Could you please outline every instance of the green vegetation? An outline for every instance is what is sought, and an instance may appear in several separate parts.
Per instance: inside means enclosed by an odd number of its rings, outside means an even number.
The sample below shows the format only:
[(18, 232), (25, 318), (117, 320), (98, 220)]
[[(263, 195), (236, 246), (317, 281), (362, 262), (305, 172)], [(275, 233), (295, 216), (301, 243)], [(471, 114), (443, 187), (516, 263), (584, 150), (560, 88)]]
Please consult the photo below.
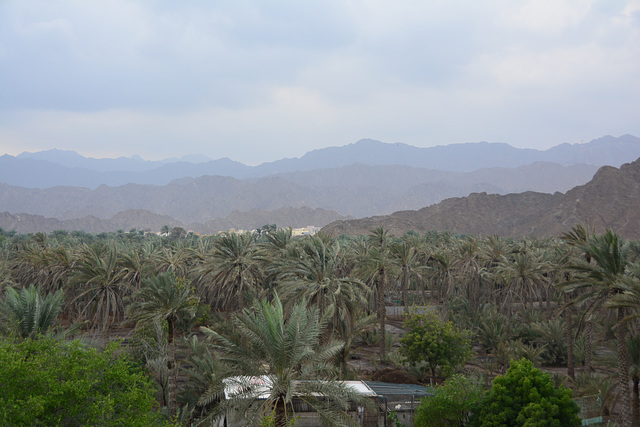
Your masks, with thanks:
[(466, 425), (481, 399), (484, 392), (481, 386), (475, 379), (469, 378), (456, 374), (451, 377), (443, 384), (434, 388), (434, 396), (423, 398), (420, 405), (416, 411), (414, 427), (428, 427), (455, 426)]
[(119, 351), (118, 345), (112, 343), (103, 351), (84, 345), (79, 341), (58, 341), (51, 338), (13, 342), (7, 338), (0, 341), (0, 424), (16, 426), (53, 425), (148, 426), (165, 424), (154, 410), (156, 404), (152, 382), (140, 368)]
[[(368, 363), (367, 369), (392, 368), (396, 373), (435, 383), (446, 379), (418, 413), (437, 414), (441, 422), (466, 424), (474, 413), (489, 413), (486, 407), (475, 406), (477, 383), (454, 374), (461, 373), (489, 390), (493, 379), (511, 369), (515, 371), (498, 385), (517, 375), (539, 382), (542, 391), (563, 390), (559, 383), (571, 388), (574, 396), (597, 402), (592, 411), (622, 426), (640, 425), (640, 349), (640, 242), (626, 242), (610, 229), (599, 235), (590, 226), (578, 226), (558, 238), (520, 240), (434, 232), (393, 237), (384, 229), (375, 229), (367, 236), (333, 238), (322, 233), (299, 238), (268, 225), (259, 232), (201, 237), (167, 228), (165, 237), (139, 231), (92, 234), (81, 232), (24, 235), (0, 232), (0, 330), (3, 352), (39, 355), (38, 346), (49, 345), (72, 374), (81, 354), (104, 354), (69, 339), (72, 325), (82, 325), (82, 340), (106, 342), (118, 336), (131, 337), (124, 348), (106, 353), (115, 367), (122, 353), (128, 370), (147, 379), (143, 388), (156, 399), (140, 410), (154, 422), (167, 418), (184, 425), (210, 419), (232, 403), (221, 399), (224, 377), (287, 374), (287, 378), (337, 384), (341, 378), (360, 379), (359, 364)], [(564, 420), (563, 406), (551, 400), (567, 401), (563, 391), (514, 415), (544, 424)], [(45, 399), (69, 399), (68, 407), (75, 407), (77, 398), (65, 393), (42, 397), (36, 386), (30, 398), (27, 387), (19, 391), (28, 410), (21, 417), (44, 413)], [(279, 413), (274, 399), (257, 418), (267, 423), (292, 419)], [(297, 343), (282, 361), (263, 352), (272, 345), (279, 349), (295, 337)], [(293, 323), (307, 331), (304, 338), (283, 334)], [(340, 388), (326, 389), (327, 399), (347, 400)], [(28, 370), (18, 370), (7, 384), (28, 381)], [(82, 391), (110, 410), (97, 388)], [(7, 405), (0, 408), (7, 424), (18, 414)], [(546, 380), (532, 368), (553, 369), (556, 375)], [(210, 340), (196, 338), (201, 326), (209, 329)], [(398, 330), (398, 317), (407, 312), (403, 331)], [(253, 371), (239, 365), (245, 359), (253, 364)], [(489, 394), (502, 402), (496, 387)], [(279, 402), (291, 406), (291, 394)], [(524, 369), (521, 358), (532, 365)], [(521, 365), (509, 368), (512, 359)], [(554, 421), (539, 418), (551, 414)]]
[(404, 321), (404, 327), (407, 332), (400, 339), (401, 346), (400, 350), (406, 361), (413, 365), (424, 363), (425, 368), (429, 370), (433, 378), (439, 373), (445, 377), (450, 375), (472, 357), (470, 333), (466, 331), (457, 330), (451, 322), (444, 322), (436, 314), (428, 312), (424, 314), (413, 314), (407, 315)]
[[(293, 399), (299, 399), (314, 409), (325, 425), (350, 425), (352, 421), (347, 412), (351, 402), (366, 403), (364, 398), (341, 382), (332, 381), (335, 377), (335, 371), (331, 362), (341, 349), (344, 344), (335, 340), (321, 345), (320, 340), (325, 324), (321, 319), (317, 308), (308, 309), (304, 299), (295, 304), (286, 316), (277, 294), (272, 303), (264, 301), (256, 303), (253, 308), (233, 317), (233, 323), (240, 337), (235, 334), (221, 334), (207, 328), (202, 329), (208, 337), (212, 339), (224, 365), (221, 371), (225, 376), (214, 381), (200, 400), (200, 404), (211, 404), (229, 386), (238, 390), (234, 395), (214, 406), (209, 417), (225, 414), (230, 410), (250, 425), (260, 425), (266, 416), (273, 414), (274, 426), (287, 426), (294, 416)], [(270, 382), (271, 386), (264, 400), (258, 401), (256, 387), (259, 391), (262, 383), (254, 383), (257, 378)]]
[(571, 399), (571, 391), (563, 386), (555, 387), (551, 380), (549, 375), (535, 368), (531, 362), (525, 359), (518, 361), (513, 361), (506, 375), (497, 377), (494, 381), (491, 389), (482, 400), (475, 411), (471, 425), (479, 427), (519, 426), (527, 427), (546, 426), (568, 427), (581, 425), (581, 421), (578, 417), (578, 407)]

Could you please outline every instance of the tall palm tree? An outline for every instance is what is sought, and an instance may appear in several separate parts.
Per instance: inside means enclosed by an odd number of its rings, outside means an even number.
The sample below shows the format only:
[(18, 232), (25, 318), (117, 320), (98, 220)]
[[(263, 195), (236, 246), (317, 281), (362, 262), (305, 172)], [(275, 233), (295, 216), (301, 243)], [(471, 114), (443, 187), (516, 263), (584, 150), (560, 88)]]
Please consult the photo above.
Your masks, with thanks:
[(512, 302), (514, 298), (519, 299), (525, 308), (532, 302), (539, 299), (543, 285), (546, 281), (545, 274), (549, 270), (548, 265), (544, 259), (538, 254), (532, 251), (516, 253), (509, 257), (504, 257), (498, 263), (495, 269), (496, 274), (503, 280), (505, 284), (504, 288), (503, 305), (507, 307), (508, 316), (511, 316)]
[(174, 339), (176, 323), (181, 319), (193, 317), (199, 300), (194, 296), (189, 282), (177, 280), (172, 273), (162, 273), (155, 277), (144, 280), (142, 288), (134, 296), (134, 301), (127, 306), (127, 312), (131, 319), (143, 324), (148, 324), (154, 322), (167, 323), (167, 344), (170, 352), (168, 365), (169, 375), (169, 407), (171, 414), (175, 412), (177, 372), (176, 368)]
[(309, 305), (318, 307), (321, 317), (329, 313), (333, 313), (328, 323), (325, 338), (329, 338), (337, 325), (341, 322), (351, 322), (357, 310), (367, 302), (366, 296), (369, 290), (363, 282), (356, 278), (342, 275), (342, 268), (344, 256), (337, 241), (328, 239), (322, 233), (305, 238), (299, 246), (299, 257), (291, 257), (282, 265), (279, 292), (284, 302), (295, 302), (305, 299)]
[(92, 328), (97, 328), (106, 331), (113, 321), (120, 320), (124, 313), (124, 304), (123, 300), (128, 290), (123, 279), (126, 272), (119, 267), (116, 247), (99, 245), (89, 246), (85, 245), (80, 256), (80, 259), (74, 266), (70, 283), (74, 288), (75, 298), (69, 303), (79, 305), (79, 314), (81, 318), (86, 317)]
[(626, 346), (627, 326), (624, 321), (626, 317), (626, 305), (609, 305), (627, 290), (626, 284), (628, 280), (627, 269), (627, 246), (617, 234), (608, 228), (604, 234), (593, 237), (585, 245), (584, 252), (590, 254), (591, 262), (580, 260), (570, 267), (575, 274), (571, 282), (562, 286), (569, 291), (582, 291), (576, 298), (576, 303), (585, 305), (587, 312), (593, 313), (602, 308), (608, 306), (617, 312), (618, 323), (614, 329), (617, 347), (619, 375), (618, 379), (620, 388), (622, 423), (625, 427), (632, 425), (629, 384), (629, 359), (628, 350)]
[[(323, 424), (332, 426), (355, 425), (355, 421), (346, 413), (351, 402), (360, 402), (364, 405), (362, 396), (341, 382), (335, 380), (335, 373), (331, 362), (344, 344), (334, 341), (321, 345), (320, 338), (324, 326), (317, 308), (308, 308), (307, 302), (303, 300), (293, 306), (290, 312), (286, 315), (280, 300), (276, 294), (272, 303), (265, 301), (255, 303), (252, 310), (246, 309), (232, 317), (235, 330), (243, 337), (238, 339), (234, 333), (227, 334), (202, 327), (203, 332), (211, 339), (222, 361), (227, 368), (224, 372), (225, 377), (211, 383), (209, 389), (200, 399), (201, 406), (218, 402), (210, 413), (210, 419), (226, 414), (231, 410), (243, 417), (247, 426), (259, 426), (267, 415), (274, 413), (276, 427), (286, 427), (294, 415), (293, 404), (295, 398), (306, 403), (317, 412)], [(262, 384), (256, 384), (256, 379), (263, 379)], [(264, 394), (264, 399), (259, 399), (259, 394)]]
[(420, 278), (418, 262), (419, 254), (416, 246), (404, 241), (402, 242), (395, 242), (391, 244), (390, 250), (392, 260), (400, 269), (400, 278), (402, 297), (404, 308), (404, 312), (408, 314), (409, 306), (409, 286), (412, 276), (416, 278)]
[(263, 279), (263, 273), (261, 267), (262, 252), (255, 242), (254, 237), (250, 232), (244, 233), (224, 233), (215, 241), (210, 255), (204, 261), (201, 266), (200, 274), (203, 280), (207, 282), (208, 294), (211, 300), (225, 307), (231, 306), (232, 310), (241, 310), (244, 306), (245, 294), (259, 292)]
[(366, 243), (357, 244), (354, 254), (356, 266), (354, 272), (373, 288), (374, 292), (375, 310), (377, 315), (379, 328), (379, 336), (380, 360), (386, 359), (386, 313), (385, 294), (387, 287), (388, 277), (394, 265), (390, 257), (389, 250), (389, 245), (390, 237), (387, 230), (382, 227), (378, 227), (372, 230)]
[[(578, 224), (573, 226), (570, 231), (561, 234), (560, 239), (564, 242), (574, 251), (578, 251), (578, 256), (582, 257), (585, 263), (589, 264), (591, 261), (591, 256), (589, 252), (589, 242), (595, 235), (595, 230), (587, 221), (583, 224)], [(586, 335), (584, 354), (585, 352), (584, 369), (588, 372), (592, 371), (592, 357), (593, 353), (592, 349), (593, 337), (594, 317), (593, 313), (585, 313), (582, 317), (586, 325), (585, 337)], [(566, 291), (565, 295), (569, 300), (567, 304), (567, 312), (572, 313), (574, 309), (573, 297)], [(568, 280), (571, 274), (568, 270), (565, 274)], [(566, 266), (566, 263), (561, 264)]]

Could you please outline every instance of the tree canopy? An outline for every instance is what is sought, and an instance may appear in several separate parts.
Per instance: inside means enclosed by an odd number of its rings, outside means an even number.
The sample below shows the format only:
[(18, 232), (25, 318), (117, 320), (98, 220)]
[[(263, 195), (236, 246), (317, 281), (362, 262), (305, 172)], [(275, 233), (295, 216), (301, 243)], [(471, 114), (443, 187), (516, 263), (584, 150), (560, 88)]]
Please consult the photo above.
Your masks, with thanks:
[(470, 335), (468, 331), (458, 329), (450, 322), (443, 321), (434, 313), (428, 312), (423, 314), (412, 313), (406, 316), (404, 323), (407, 333), (400, 338), (401, 353), (409, 363), (414, 365), (422, 363), (431, 371), (431, 375), (436, 376), (438, 368), (443, 376), (448, 376), (458, 367), (464, 364), (472, 355)]
[(29, 339), (16, 343), (7, 339), (0, 340), (0, 425), (90, 425), (113, 426), (150, 426), (163, 424), (160, 415), (153, 410), (156, 405), (155, 390), (151, 380), (141, 368), (135, 366), (125, 354), (118, 351), (119, 346), (113, 342), (103, 351), (88, 347), (79, 341), (58, 341), (51, 338), (44, 338), (37, 340)]
[(578, 416), (579, 409), (577, 405), (571, 398), (571, 390), (563, 386), (555, 387), (549, 375), (534, 367), (532, 362), (524, 358), (518, 361), (512, 361), (509, 369), (505, 375), (496, 377), (490, 391), (485, 395), (472, 419), (471, 426), (477, 427), (520, 426), (528, 427), (541, 426), (553, 426), (561, 427), (581, 426), (581, 421)]

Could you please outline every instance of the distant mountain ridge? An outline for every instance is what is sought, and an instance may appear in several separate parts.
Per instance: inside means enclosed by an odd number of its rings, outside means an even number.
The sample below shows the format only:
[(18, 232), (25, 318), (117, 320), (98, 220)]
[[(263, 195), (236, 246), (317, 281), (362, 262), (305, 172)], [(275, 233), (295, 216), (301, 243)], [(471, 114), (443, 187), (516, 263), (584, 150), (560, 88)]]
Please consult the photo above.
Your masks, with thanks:
[(411, 230), (421, 233), (432, 230), (466, 234), (485, 235), (496, 234), (505, 237), (516, 237), (533, 236), (540, 237), (557, 236), (563, 232), (569, 231), (572, 226), (587, 221), (601, 232), (610, 227), (627, 239), (640, 239), (640, 223), (637, 219), (640, 208), (640, 159), (617, 168), (606, 166), (602, 167), (588, 183), (574, 188), (564, 193), (547, 194), (528, 191), (523, 193), (502, 195), (482, 193), (473, 193), (466, 197), (452, 198), (418, 210), (399, 211), (389, 215), (370, 217), (361, 219), (337, 221), (326, 226), (322, 230), (335, 235), (344, 234), (368, 234), (372, 229), (382, 226), (392, 234), (401, 235)]
[(77, 186), (95, 189), (101, 185), (118, 186), (130, 183), (160, 185), (166, 185), (176, 179), (187, 177), (194, 178), (205, 175), (229, 176), (238, 179), (259, 178), (275, 174), (341, 167), (358, 163), (371, 166), (387, 165), (398, 165), (452, 172), (467, 172), (494, 167), (513, 168), (537, 162), (552, 162), (567, 166), (577, 164), (618, 166), (640, 156), (640, 138), (630, 135), (623, 135), (619, 137), (605, 136), (583, 144), (562, 144), (547, 150), (519, 149), (504, 143), (468, 143), (422, 148), (400, 143), (386, 143), (366, 139), (340, 147), (330, 147), (312, 151), (299, 158), (284, 159), (255, 166), (248, 166), (227, 158), (199, 162), (177, 161), (147, 161), (137, 157), (110, 159), (96, 159), (86, 158), (72, 151), (51, 150), (34, 153), (23, 153), (15, 157), (7, 155), (0, 156), (0, 182), (12, 185), (33, 188), (50, 188), (56, 186)]
[(281, 174), (255, 179), (240, 180), (235, 178), (218, 176), (206, 176), (178, 179), (165, 186), (132, 184), (116, 187), (103, 185), (93, 190), (80, 187), (60, 186), (48, 189), (27, 188), (0, 184), (0, 210), (38, 215), (65, 220), (89, 216), (108, 219), (119, 212), (134, 209), (139, 209), (171, 217), (184, 224), (201, 223), (225, 217), (234, 211), (247, 212), (253, 209), (271, 211), (286, 207), (296, 208), (327, 209), (346, 216), (358, 217), (390, 213), (400, 209), (415, 209), (438, 202), (446, 198), (467, 195), (472, 192), (483, 191), (502, 194), (529, 190), (550, 192), (563, 191), (588, 181), (596, 170), (594, 166), (578, 165), (567, 167), (549, 163), (538, 163), (513, 169), (494, 168), (467, 173), (440, 172), (401, 166), (374, 166), (358, 165), (288, 174)]
[[(613, 165), (640, 157), (640, 139), (626, 135), (618, 138), (604, 137), (579, 146), (564, 144), (545, 151), (516, 149), (505, 144), (476, 143), (423, 149), (401, 144), (386, 144), (378, 141), (364, 140), (345, 146), (313, 151), (298, 159), (288, 159), (251, 167), (226, 159), (197, 163), (182, 162), (148, 163), (139, 158), (87, 159), (74, 153), (58, 150), (17, 156), (0, 156), (0, 175), (29, 183), (23, 186), (0, 182), (0, 212), (6, 212), (0, 226), (9, 230), (18, 225), (22, 233), (49, 227), (77, 229), (87, 226), (85, 231), (139, 228), (144, 229), (173, 224), (209, 234), (231, 228), (254, 228), (270, 222), (285, 227), (297, 224), (322, 226), (333, 221), (390, 214), (397, 211), (410, 211), (474, 193), (505, 195), (512, 193), (536, 192), (555, 197), (589, 181), (598, 168), (595, 164), (572, 164), (575, 159), (593, 158), (601, 162), (608, 161)], [(502, 164), (506, 159), (520, 166), (479, 168), (469, 172), (456, 171), (482, 164)], [(39, 174), (46, 176), (48, 182), (67, 182), (72, 184), (41, 188)], [(93, 187), (75, 182), (78, 177), (84, 182), (127, 181), (124, 185), (108, 183)], [(165, 180), (177, 176), (164, 185), (136, 183), (136, 179), (146, 181)], [(540, 157), (553, 157), (565, 164), (535, 160)], [(410, 166), (416, 164), (439, 164), (440, 169)], [(73, 165), (93, 165), (97, 160), (100, 164), (93, 169), (66, 166)], [(212, 167), (222, 173), (216, 175), (204, 173)], [(126, 169), (145, 164), (135, 171)], [(456, 158), (453, 153), (467, 153)], [(57, 159), (55, 163), (42, 158)], [(20, 221), (11, 215), (20, 215)]]

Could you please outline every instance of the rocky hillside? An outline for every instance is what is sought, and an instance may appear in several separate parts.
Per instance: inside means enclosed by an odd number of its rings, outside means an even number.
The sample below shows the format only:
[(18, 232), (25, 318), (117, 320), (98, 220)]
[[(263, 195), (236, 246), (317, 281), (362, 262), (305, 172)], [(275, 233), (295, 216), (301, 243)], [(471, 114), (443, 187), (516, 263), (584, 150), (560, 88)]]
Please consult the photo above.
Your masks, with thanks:
[[(598, 168), (587, 165), (562, 166), (552, 163), (536, 163), (516, 168), (490, 168), (467, 173), (447, 172), (401, 166), (378, 166), (356, 165), (338, 168), (274, 175), (266, 178), (240, 180), (235, 178), (218, 176), (204, 176), (197, 178), (182, 178), (164, 186), (131, 184), (115, 187), (103, 185), (93, 190), (86, 188), (61, 186), (45, 189), (19, 187), (0, 183), (0, 209), (13, 213), (24, 213), (65, 220), (94, 216), (98, 218), (109, 219), (120, 212), (131, 210), (143, 210), (170, 217), (184, 224), (202, 223), (227, 217), (236, 211), (249, 212), (253, 210), (270, 211), (286, 208), (322, 208), (347, 216), (359, 217), (386, 214), (405, 209), (415, 209), (438, 202), (449, 197), (465, 196), (473, 192), (486, 192), (502, 194), (529, 190), (544, 192), (565, 191), (590, 179)], [(290, 225), (283, 220), (274, 223)]]
[(640, 159), (618, 168), (606, 166), (601, 168), (587, 184), (576, 187), (564, 193), (547, 194), (534, 192), (502, 195), (482, 193), (474, 193), (467, 197), (451, 198), (419, 210), (398, 211), (390, 215), (372, 217), (356, 220), (336, 221), (322, 229), (333, 234), (368, 234), (371, 229), (380, 226), (387, 228), (393, 235), (401, 235), (410, 230), (422, 233), (433, 230), (486, 235), (497, 234), (506, 237), (543, 236), (555, 236), (570, 229), (573, 225), (587, 221), (601, 231), (608, 227), (615, 229), (619, 234), (628, 239), (640, 239), (640, 222), (637, 217), (640, 210)]
[(112, 232), (119, 230), (129, 231), (133, 228), (146, 231), (160, 231), (163, 226), (178, 227), (195, 231), (201, 234), (214, 234), (220, 231), (226, 231), (232, 228), (239, 229), (252, 230), (267, 224), (275, 224), (280, 226), (303, 227), (313, 225), (321, 227), (333, 221), (348, 218), (335, 212), (322, 209), (298, 208), (283, 208), (272, 211), (260, 210), (256, 209), (246, 212), (236, 211), (225, 217), (201, 223), (192, 223), (186, 224), (166, 215), (160, 215), (141, 209), (134, 209), (123, 211), (107, 219), (100, 218), (90, 215), (77, 218), (63, 220), (36, 215), (26, 214), (12, 214), (8, 212), (0, 212), (0, 228), (15, 231), (19, 233), (50, 232), (57, 230), (80, 230), (91, 233)]

